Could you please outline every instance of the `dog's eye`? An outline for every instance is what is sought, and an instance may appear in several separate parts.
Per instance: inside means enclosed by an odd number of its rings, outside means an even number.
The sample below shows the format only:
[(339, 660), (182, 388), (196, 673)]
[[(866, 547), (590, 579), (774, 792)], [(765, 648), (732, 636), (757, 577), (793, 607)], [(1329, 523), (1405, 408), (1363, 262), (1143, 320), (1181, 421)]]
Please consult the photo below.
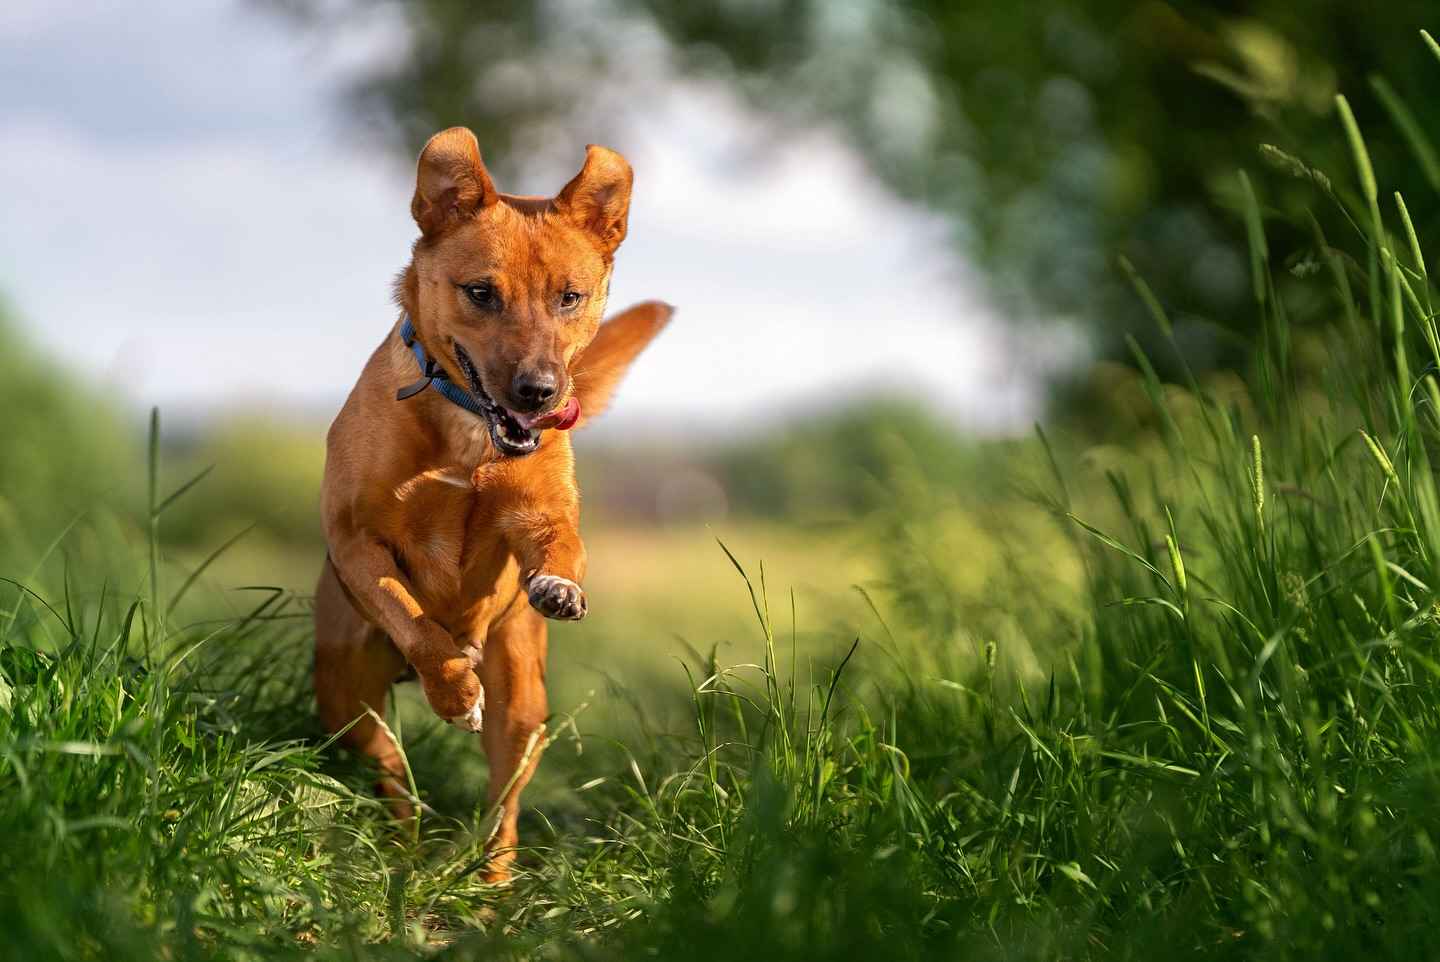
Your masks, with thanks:
[(464, 285), (462, 289), (466, 295), (476, 306), (486, 309), (492, 309), (497, 306), (498, 298), (494, 290), (489, 284), (479, 283)]
[(583, 298), (583, 294), (575, 291), (566, 291), (561, 295), (560, 302), (560, 306), (564, 309), (571, 309), (578, 305)]

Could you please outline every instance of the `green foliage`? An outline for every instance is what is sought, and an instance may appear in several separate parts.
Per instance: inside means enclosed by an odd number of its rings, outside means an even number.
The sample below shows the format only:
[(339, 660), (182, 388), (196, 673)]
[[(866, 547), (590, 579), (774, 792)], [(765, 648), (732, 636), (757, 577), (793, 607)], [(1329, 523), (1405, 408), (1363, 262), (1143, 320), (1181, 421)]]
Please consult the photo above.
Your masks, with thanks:
[[(1430, 132), (1440, 123), (1440, 106), (1412, 81), (1432, 70), (1431, 52), (1415, 38), (1434, 12), (1426, 0), (1396, 0), (1382, 5), (1301, 0), (1159, 3), (1101, 0), (1009, 4), (919, 0), (771, 0), (740, 3), (622, 0), (601, 4), (427, 0), (398, 7), (408, 53), (377, 67), (356, 86), (357, 102), (389, 128), (397, 152), (408, 159), (433, 131), (458, 122), (472, 126), (501, 170), (532, 168), (556, 142), (557, 123), (583, 138), (625, 145), (627, 118), (647, 109), (656, 86), (680, 77), (733, 90), (781, 130), (835, 129), (866, 159), (873, 174), (896, 193), (952, 220), (961, 250), (990, 269), (993, 290), (1020, 317), (1078, 317), (1090, 323), (1102, 354), (1126, 359), (1125, 334), (1161, 345), (1114, 259), (1125, 254), (1174, 310), (1183, 349), (1193, 368), (1244, 366), (1260, 333), (1248, 305), (1247, 234), (1237, 169), (1250, 168), (1275, 263), (1303, 272), (1324, 261), (1304, 216), (1311, 210), (1333, 234), (1346, 223), (1331, 208), (1312, 206), (1313, 188), (1333, 183), (1315, 172), (1344, 170), (1346, 145), (1332, 136), (1334, 93), (1347, 90), (1376, 162), (1407, 200), (1422, 237), (1440, 225), (1440, 168)], [(320, 21), (357, 16), (373, 2), (261, 1)], [(1168, 375), (1180, 374), (1167, 352), (1156, 352)], [(1342, 196), (1355, 196), (1350, 178), (1334, 178)], [(1314, 320), (1298, 297), (1290, 305), (1307, 322)]]
[(31, 349), (6, 316), (0, 313), (0, 338), (6, 345), (0, 353), (0, 407), (3, 411), (3, 441), (0, 445), (0, 546), (22, 547), (28, 534), (56, 530), (89, 509), (99, 496), (112, 494), (132, 477), (125, 470), (124, 420), (103, 392), (73, 380), (68, 374), (58, 375), (46, 357)]
[[(98, 517), (109, 534), (148, 525), (143, 505), (144, 463), (137, 446), (138, 427), (103, 389), (79, 380), (55, 358), (39, 350), (6, 318), (0, 315), (0, 336), (8, 346), (0, 355), (0, 404), (8, 413), (0, 424), (0, 547), (8, 550), (13, 566), (38, 555), (58, 531), (88, 515)], [(194, 550), (213, 546), (245, 529), (254, 529), (248, 537), (268, 544), (319, 550), (318, 494), (323, 465), (323, 431), (312, 423), (290, 424), (256, 418), (236, 418), (165, 446), (162, 484), (175, 488), (202, 473), (212, 473), (166, 512), (166, 545)]]
[(167, 462), (176, 466), (165, 475), (182, 479), (209, 472), (195, 491), (176, 503), (166, 520), (167, 541), (188, 545), (214, 544), (252, 525), (256, 529), (250, 537), (277, 545), (321, 551), (319, 495), (324, 463), (324, 435), (319, 425), (303, 420), (296, 423), (264, 418), (234, 418), (207, 428), (203, 434), (184, 443), (167, 445)]
[(780, 429), (762, 438), (728, 445), (707, 458), (737, 510), (763, 517), (816, 518), (828, 519), (852, 517), (885, 498), (885, 477), (901, 462), (907, 462), (927, 481), (938, 485), (949, 479), (982, 475), (977, 469), (981, 455), (975, 443), (963, 440), (954, 427), (943, 423), (919, 405), (898, 402), (870, 401), (820, 415)]

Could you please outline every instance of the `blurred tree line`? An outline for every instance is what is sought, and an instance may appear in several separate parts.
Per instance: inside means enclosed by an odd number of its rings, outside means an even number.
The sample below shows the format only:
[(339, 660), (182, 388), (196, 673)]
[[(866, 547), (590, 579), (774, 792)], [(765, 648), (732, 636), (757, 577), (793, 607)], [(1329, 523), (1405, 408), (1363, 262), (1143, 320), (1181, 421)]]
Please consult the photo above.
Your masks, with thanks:
[[(131, 488), (133, 476), (118, 469), (125, 459), (124, 419), (100, 390), (76, 382), (70, 372), (58, 369), (54, 361), (29, 346), (0, 304), (0, 335), (7, 347), (0, 354), (0, 446), (0, 551), (11, 564), (31, 560), (40, 546), (38, 539), (48, 540), (68, 524), (90, 511), (97, 496)], [(13, 577), (15, 568), (4, 572)]]
[[(966, 476), (971, 486), (998, 494), (1004, 483), (981, 465), (1000, 456), (997, 448), (967, 440), (922, 405), (868, 402), (837, 409), (813, 420), (707, 446), (668, 446), (660, 440), (615, 446), (587, 445), (583, 467), (588, 509), (604, 520), (639, 523), (692, 523), (726, 516), (811, 522), (853, 518), (887, 499), (888, 484), (899, 472), (934, 485)], [(74, 521), (99, 524), (138, 545), (144, 542), (146, 483), (143, 418), (32, 345), (0, 309), (0, 334), (11, 347), (0, 355), (0, 406), (8, 413), (0, 424), (0, 573), (13, 577)], [(158, 493), (162, 499), (198, 475), (206, 476), (165, 512), (162, 525), (165, 544), (197, 558), (230, 539), (243, 535), (240, 551), (271, 552), (305, 570), (323, 551), (318, 500), (324, 462), (323, 424), (240, 415), (190, 427), (162, 424)], [(704, 478), (722, 492), (719, 515), (712, 503), (668, 498), (669, 479)]]
[[(1150, 336), (1149, 322), (1115, 261), (1126, 255), (1177, 316), (1177, 335), (1190, 363), (1199, 369), (1242, 365), (1256, 328), (1236, 171), (1248, 169), (1268, 218), (1273, 265), (1305, 271), (1315, 239), (1303, 216), (1315, 203), (1315, 185), (1282, 162), (1267, 169), (1257, 148), (1269, 143), (1329, 174), (1339, 193), (1354, 179), (1335, 120), (1334, 94), (1346, 92), (1365, 132), (1383, 187), (1403, 191), (1422, 237), (1437, 227), (1440, 168), (1425, 132), (1440, 122), (1440, 100), (1423, 94), (1440, 76), (1440, 65), (1417, 36), (1435, 4), (1419, 0), (1373, 4), (1320, 0), (954, 2), (950, 0), (424, 0), (392, 5), (380, 0), (259, 0), (321, 30), (380, 11), (402, 30), (402, 54), (377, 63), (355, 88), (355, 101), (408, 157), (432, 131), (457, 122), (474, 128), (497, 168), (512, 169), (556, 144), (573, 153), (577, 136), (625, 146), (625, 121), (676, 82), (722, 83), (775, 123), (776, 133), (824, 125), (840, 132), (895, 194), (951, 218), (958, 248), (987, 269), (996, 300), (1042, 337), (1049, 322), (1083, 321), (1103, 356), (1122, 356), (1124, 333)], [(1327, 231), (1349, 230), (1327, 205), (1314, 210)]]

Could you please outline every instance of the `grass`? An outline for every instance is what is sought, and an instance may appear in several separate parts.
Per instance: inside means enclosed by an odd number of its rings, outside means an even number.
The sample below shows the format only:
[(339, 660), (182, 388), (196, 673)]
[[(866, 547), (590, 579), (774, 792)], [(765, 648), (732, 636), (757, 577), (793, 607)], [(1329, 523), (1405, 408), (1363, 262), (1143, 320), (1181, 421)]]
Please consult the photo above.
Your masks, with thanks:
[[(1277, 273), (1266, 246), (1262, 200), (1247, 180), (1237, 192), (1251, 235), (1255, 306), (1267, 323), (1246, 392), (1196, 379), (1163, 386), (1136, 349), (1153, 435), (1119, 454), (1044, 435), (1005, 458), (1032, 507), (974, 513), (963, 478), (938, 486), (897, 455), (873, 512), (850, 530), (866, 555), (832, 575), (866, 582), (843, 604), (778, 587), (815, 578), (802, 553), (783, 563), (787, 578), (705, 546), (693, 530), (649, 560), (618, 534), (614, 550), (637, 560), (627, 603), (654, 591), (653, 622), (600, 626), (606, 652), (650, 641), (686, 608), (670, 608), (677, 586), (715, 602), (714, 566), (731, 565), (732, 604), (749, 611), (748, 632), (720, 656), (698, 637), (673, 671), (628, 677), (637, 724), (622, 741), (568, 700), (548, 728), (547, 782), (526, 817), (520, 878), (501, 892), (476, 879), (491, 814), (476, 808), (480, 775), (471, 745), (410, 707), (397, 726), (430, 810), (419, 823), (391, 824), (364, 791), (366, 775), (316, 731), (306, 691), (306, 600), (279, 589), (243, 593), (249, 604), (216, 619), (213, 606), (169, 603), (187, 575), (164, 552), (164, 510), (130, 555), (100, 518), (74, 528), (8, 595), (0, 635), (0, 927), (13, 958), (113, 959), (198, 958), (893, 959), (1426, 958), (1440, 949), (1432, 908), (1440, 901), (1440, 741), (1440, 499), (1431, 458), (1440, 447), (1440, 347), (1423, 244), (1398, 197), (1382, 199), (1360, 132), (1341, 103), (1356, 172), (1323, 180), (1289, 160), (1353, 226), (1347, 237), (1315, 239), (1315, 272)], [(1135, 278), (1163, 333), (1171, 330), (1160, 301)], [(583, 629), (563, 634), (556, 653), (589, 643)]]

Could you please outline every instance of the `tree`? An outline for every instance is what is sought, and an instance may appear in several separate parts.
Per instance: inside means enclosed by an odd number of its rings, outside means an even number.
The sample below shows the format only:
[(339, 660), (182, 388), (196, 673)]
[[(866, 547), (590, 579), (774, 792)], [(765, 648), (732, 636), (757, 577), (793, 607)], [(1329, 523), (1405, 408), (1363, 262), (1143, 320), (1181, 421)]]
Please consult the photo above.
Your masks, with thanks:
[[(1349, 93), (1384, 187), (1402, 191), (1422, 235), (1437, 225), (1440, 169), (1424, 132), (1440, 122), (1440, 98), (1421, 96), (1426, 84), (1440, 82), (1440, 63), (1417, 37), (1431, 4), (1414, 0), (1375, 5), (1319, 0), (1234, 0), (1213, 3), (1041, 0), (1025, 3), (832, 0), (613, 0), (608, 4), (421, 0), (396, 7), (406, 26), (408, 54), (363, 79), (357, 101), (385, 120), (398, 148), (410, 154), (429, 132), (455, 122), (474, 127), (502, 170), (525, 150), (542, 149), (557, 124), (593, 123), (648, 86), (675, 77), (730, 84), (780, 125), (833, 124), (896, 193), (951, 217), (958, 245), (988, 270), (996, 296), (1020, 317), (1081, 319), (1095, 332), (1102, 353), (1119, 352), (1123, 334), (1149, 330), (1144, 311), (1115, 262), (1127, 256), (1178, 316), (1177, 333), (1192, 366), (1242, 363), (1255, 323), (1237, 172), (1248, 169), (1267, 217), (1273, 267), (1304, 269), (1316, 243), (1303, 215), (1312, 209), (1327, 232), (1351, 229), (1333, 205), (1317, 203), (1314, 179), (1284, 155), (1329, 172), (1340, 198), (1353, 201), (1354, 174), (1333, 114), (1336, 91)], [(342, 0), (329, 16), (352, 16), (376, 0)], [(295, 13), (320, 16), (306, 0), (266, 0)], [(1273, 169), (1261, 164), (1260, 144), (1279, 146)], [(1406, 87), (1408, 108), (1380, 74)]]

